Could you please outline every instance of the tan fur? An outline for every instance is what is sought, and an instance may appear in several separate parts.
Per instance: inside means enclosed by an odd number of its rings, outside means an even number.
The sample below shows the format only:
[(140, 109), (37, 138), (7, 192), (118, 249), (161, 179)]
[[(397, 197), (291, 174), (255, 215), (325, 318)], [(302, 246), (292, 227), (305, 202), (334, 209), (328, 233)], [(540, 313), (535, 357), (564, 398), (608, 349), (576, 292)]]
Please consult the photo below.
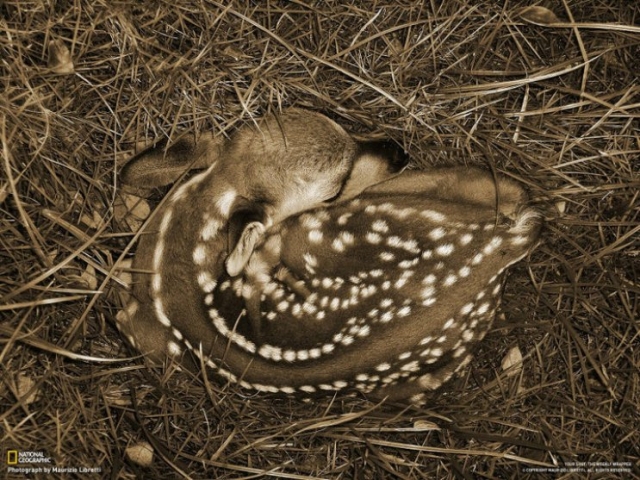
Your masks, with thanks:
[[(207, 135), (194, 143), (188, 136), (166, 150), (156, 147), (131, 160), (122, 171), (123, 182), (145, 188), (169, 183), (191, 168), (208, 168), (179, 187), (156, 213), (141, 237), (133, 267), (139, 272), (134, 278), (132, 306), (119, 316), (118, 325), (141, 351), (160, 362), (164, 357), (167, 344), (179, 342), (182, 330), (189, 339), (194, 332), (214, 335), (203, 301), (203, 294), (209, 294), (222, 274), (235, 276), (241, 273), (255, 248), (261, 244), (266, 230), (292, 215), (358, 193), (370, 185), (396, 175), (406, 165), (407, 159), (397, 148), (382, 155), (371, 155), (369, 146), (355, 140), (338, 125), (323, 115), (298, 109), (291, 109), (278, 116), (268, 116), (256, 125), (249, 124), (237, 131), (228, 141)], [(361, 162), (378, 165), (375, 175), (361, 178), (352, 174)]]
[[(403, 399), (439, 387), (470, 361), (475, 346), (491, 327), (499, 301), (506, 269), (526, 255), (537, 242), (542, 219), (526, 206), (527, 196), (519, 185), (503, 177), (497, 177), (497, 185), (489, 173), (477, 169), (458, 168), (406, 173), (365, 191), (353, 201), (304, 214), (284, 222), (268, 241), (281, 244), (280, 252), (258, 250), (251, 259), (267, 271), (280, 261), (292, 276), (302, 281), (311, 294), (302, 299), (288, 284), (266, 276), (261, 287), (265, 291), (259, 311), (263, 323), (259, 337), (243, 326), (242, 300), (223, 285), (213, 294), (217, 296), (216, 313), (223, 319), (241, 318), (236, 326), (226, 321), (231, 348), (224, 355), (228, 370), (242, 376), (245, 384), (306, 391), (354, 387), (376, 398)], [(320, 243), (312, 233), (319, 223), (324, 237)], [(343, 238), (343, 250), (338, 253), (334, 240)], [(258, 354), (249, 352), (245, 345), (255, 343)]]
[[(361, 147), (334, 123), (316, 114), (295, 110), (238, 132), (229, 142), (215, 143), (215, 151), (195, 148), (184, 158), (170, 151), (166, 177), (142, 174), (137, 177), (161, 183), (176, 177), (176, 165), (211, 165), (177, 189), (143, 234), (135, 257), (133, 300), (118, 316), (118, 326), (137, 348), (157, 362), (172, 358), (196, 369), (202, 363), (228, 381), (263, 392), (308, 393), (354, 388), (374, 398), (404, 399), (438, 388), (471, 360), (474, 346), (483, 339), (495, 317), (507, 268), (525, 256), (536, 244), (541, 225), (540, 216), (527, 206), (527, 196), (519, 184), (477, 169), (457, 168), (395, 174), (398, 158), (393, 152)], [(158, 151), (139, 159), (125, 173), (150, 171)], [(379, 184), (380, 176), (394, 177)]]

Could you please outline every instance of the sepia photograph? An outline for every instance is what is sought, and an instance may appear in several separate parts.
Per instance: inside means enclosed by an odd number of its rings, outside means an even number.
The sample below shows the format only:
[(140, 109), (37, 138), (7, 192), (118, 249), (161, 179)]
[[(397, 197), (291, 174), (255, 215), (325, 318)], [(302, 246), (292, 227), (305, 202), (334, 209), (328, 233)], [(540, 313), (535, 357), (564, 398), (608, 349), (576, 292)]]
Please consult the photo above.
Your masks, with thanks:
[(305, 480), (640, 479), (640, 4), (632, 1), (566, 0), (363, 0), (176, 0), (4, 0), (0, 6), (0, 477), (10, 479), (287, 479)]

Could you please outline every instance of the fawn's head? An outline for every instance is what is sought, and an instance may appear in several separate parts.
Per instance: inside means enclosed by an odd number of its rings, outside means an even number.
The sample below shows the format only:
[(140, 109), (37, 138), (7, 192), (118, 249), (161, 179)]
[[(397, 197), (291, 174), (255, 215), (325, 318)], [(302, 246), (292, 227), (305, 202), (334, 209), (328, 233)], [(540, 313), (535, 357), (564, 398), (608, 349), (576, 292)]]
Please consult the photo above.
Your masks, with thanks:
[(367, 188), (398, 174), (408, 164), (408, 158), (398, 146), (388, 141), (357, 141), (340, 126), (324, 115), (300, 109), (289, 109), (279, 115), (270, 115), (259, 121), (242, 127), (229, 139), (205, 135), (196, 141), (186, 136), (165, 150), (157, 146), (132, 159), (123, 169), (122, 178), (125, 183), (141, 187), (165, 185), (175, 180), (189, 168), (207, 168), (205, 172), (195, 177), (177, 190), (170, 200), (169, 211), (180, 211), (195, 228), (205, 221), (201, 227), (210, 244), (223, 237), (216, 235), (224, 226), (224, 242), (229, 241), (226, 269), (232, 277), (238, 274), (257, 245), (263, 240), (266, 229), (297, 213), (351, 198)]

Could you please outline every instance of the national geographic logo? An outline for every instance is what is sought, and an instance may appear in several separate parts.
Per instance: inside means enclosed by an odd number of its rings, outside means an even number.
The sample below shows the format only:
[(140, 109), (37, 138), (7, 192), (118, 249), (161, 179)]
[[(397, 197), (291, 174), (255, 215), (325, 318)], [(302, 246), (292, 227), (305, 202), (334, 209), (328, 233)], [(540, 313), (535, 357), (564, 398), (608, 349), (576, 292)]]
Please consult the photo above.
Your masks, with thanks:
[(6, 451), (6, 456), (7, 472), (11, 474), (36, 475), (43, 474), (47, 475), (54, 474), (67, 473), (82, 474), (81, 478), (85, 478), (87, 474), (98, 474), (102, 473), (102, 467), (68, 466), (60, 466), (52, 465), (52, 458), (47, 455), (42, 451), (23, 451), (15, 449)]
[(51, 464), (51, 458), (41, 451), (30, 451), (8, 450), (7, 453), (7, 465), (38, 464)]

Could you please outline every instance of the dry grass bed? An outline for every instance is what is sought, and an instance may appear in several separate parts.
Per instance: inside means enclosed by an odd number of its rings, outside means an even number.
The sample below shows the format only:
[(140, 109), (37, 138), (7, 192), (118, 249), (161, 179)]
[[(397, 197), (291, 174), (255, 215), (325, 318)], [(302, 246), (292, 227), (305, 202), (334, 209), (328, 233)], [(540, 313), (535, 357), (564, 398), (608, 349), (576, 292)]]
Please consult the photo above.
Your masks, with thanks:
[[(6, 474), (6, 449), (44, 451), (59, 468), (100, 467), (104, 478), (458, 478), (541, 478), (531, 467), (549, 469), (583, 461), (593, 473), (547, 473), (548, 478), (627, 478), (640, 475), (640, 331), (639, 326), (640, 8), (636, 2), (544, 1), (558, 21), (541, 10), (520, 14), (527, 1), (227, 2), (45, 1), (14, 0), (0, 3), (0, 375), (0, 471)], [(192, 130), (212, 129), (224, 133), (264, 112), (291, 104), (326, 112), (353, 131), (382, 131), (404, 145), (417, 166), (464, 164), (491, 167), (524, 182), (550, 219), (541, 246), (511, 273), (504, 300), (503, 314), (466, 373), (438, 392), (424, 408), (371, 404), (359, 398), (318, 398), (312, 402), (257, 396), (171, 369), (150, 371), (116, 333), (113, 319), (121, 304), (115, 270), (118, 260), (131, 256), (133, 239), (118, 207), (118, 166), (142, 143)], [(145, 440), (156, 452), (148, 468), (135, 463), (125, 451)], [(521, 372), (509, 377), (500, 368), (501, 359), (515, 346), (524, 356)], [(596, 473), (597, 461), (612, 469), (620, 461), (627, 472)], [(87, 478), (87, 474), (66, 473), (63, 478)], [(554, 214), (555, 203), (565, 206), (563, 215)]]

